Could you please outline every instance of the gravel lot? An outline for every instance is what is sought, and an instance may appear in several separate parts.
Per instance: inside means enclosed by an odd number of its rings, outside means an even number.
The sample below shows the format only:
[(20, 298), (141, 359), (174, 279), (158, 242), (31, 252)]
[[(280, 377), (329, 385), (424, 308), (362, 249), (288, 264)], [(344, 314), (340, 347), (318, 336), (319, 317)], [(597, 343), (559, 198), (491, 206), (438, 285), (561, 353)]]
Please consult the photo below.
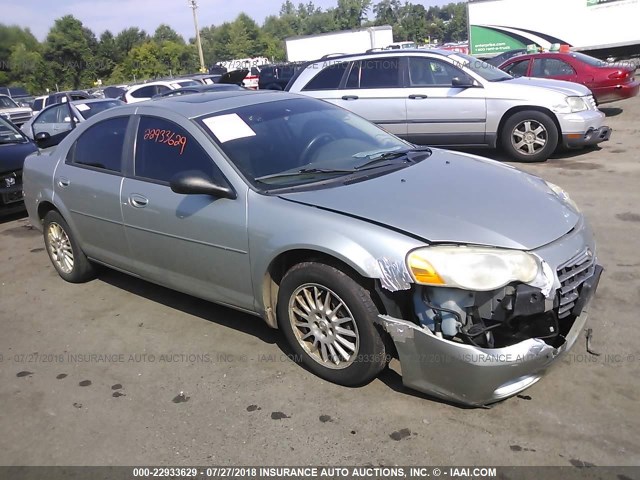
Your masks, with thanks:
[[(189, 297), (109, 270), (89, 284), (71, 285), (59, 278), (48, 260), (41, 237), (20, 215), (0, 220), (0, 432), (0, 465), (242, 465), (361, 464), (384, 465), (447, 464), (462, 465), (640, 465), (640, 349), (637, 338), (640, 291), (640, 98), (605, 107), (613, 138), (600, 149), (560, 155), (544, 164), (518, 166), (564, 187), (588, 215), (598, 238), (600, 260), (606, 269), (591, 310), (592, 348), (602, 355), (589, 356), (583, 339), (545, 379), (520, 395), (487, 409), (462, 409), (402, 388), (400, 375), (390, 370), (364, 388), (350, 389), (323, 382), (288, 359), (281, 334), (268, 328), (260, 319)], [(518, 216), (517, 205), (505, 206), (505, 214)]]

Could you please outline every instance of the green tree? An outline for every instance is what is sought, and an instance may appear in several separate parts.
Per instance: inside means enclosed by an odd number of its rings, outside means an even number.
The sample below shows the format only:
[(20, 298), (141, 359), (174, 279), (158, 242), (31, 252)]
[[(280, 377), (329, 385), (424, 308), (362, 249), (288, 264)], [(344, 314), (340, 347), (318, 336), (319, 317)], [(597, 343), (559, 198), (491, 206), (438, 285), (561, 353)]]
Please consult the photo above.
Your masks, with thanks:
[(44, 58), (49, 63), (50, 69), (60, 88), (79, 88), (86, 74), (87, 66), (92, 59), (92, 54), (88, 39), (82, 23), (70, 14), (56, 20), (47, 36), (44, 48)]
[(116, 36), (115, 41), (117, 48), (117, 58), (113, 59), (119, 64), (129, 53), (134, 48), (142, 44), (148, 40), (148, 36), (145, 31), (135, 27), (131, 27), (122, 31)]
[(168, 25), (162, 24), (158, 26), (153, 36), (153, 40), (161, 44), (164, 41), (170, 41), (179, 44), (185, 44), (184, 38)]
[(371, 0), (338, 0), (337, 8), (334, 10), (336, 25), (340, 30), (360, 28), (363, 20), (366, 18), (366, 13), (370, 7), (372, 2)]

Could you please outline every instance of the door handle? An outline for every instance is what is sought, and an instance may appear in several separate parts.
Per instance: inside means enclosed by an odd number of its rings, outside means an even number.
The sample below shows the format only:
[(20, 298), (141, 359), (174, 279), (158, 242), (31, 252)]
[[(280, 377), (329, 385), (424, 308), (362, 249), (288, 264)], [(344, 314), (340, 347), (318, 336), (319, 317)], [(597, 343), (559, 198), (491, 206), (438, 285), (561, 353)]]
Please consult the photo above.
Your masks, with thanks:
[(143, 208), (147, 206), (149, 202), (147, 198), (142, 196), (143, 195), (135, 194), (131, 194), (129, 197), (129, 201), (130, 205), (136, 208)]
[(346, 96), (342, 96), (342, 100), (356, 100), (360, 97), (353, 95), (344, 95)]
[(412, 94), (407, 98), (412, 99), (427, 99), (428, 97), (427, 95), (421, 94)]
[(64, 177), (59, 177), (58, 181), (57, 183), (59, 187), (64, 188), (68, 187), (70, 185), (70, 181), (68, 178)]

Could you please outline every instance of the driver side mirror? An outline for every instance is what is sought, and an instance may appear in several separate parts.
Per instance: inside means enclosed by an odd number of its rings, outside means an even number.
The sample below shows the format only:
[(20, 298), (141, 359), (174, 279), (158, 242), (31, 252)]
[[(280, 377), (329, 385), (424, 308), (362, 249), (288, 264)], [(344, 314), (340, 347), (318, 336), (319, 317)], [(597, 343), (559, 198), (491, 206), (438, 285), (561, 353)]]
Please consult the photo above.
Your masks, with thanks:
[(452, 87), (463, 88), (472, 88), (476, 86), (475, 82), (470, 76), (466, 75), (461, 75), (456, 77), (452, 78)]
[(171, 190), (176, 193), (189, 195), (196, 194), (202, 194), (209, 195), (220, 198), (236, 199), (238, 195), (229, 187), (218, 183), (212, 180), (201, 172), (195, 171), (188, 171), (176, 174), (171, 180), (170, 185)]
[(51, 135), (47, 132), (38, 132), (40, 133), (35, 134), (34, 138), (36, 145), (40, 148), (47, 148), (53, 146), (53, 144), (51, 141)]

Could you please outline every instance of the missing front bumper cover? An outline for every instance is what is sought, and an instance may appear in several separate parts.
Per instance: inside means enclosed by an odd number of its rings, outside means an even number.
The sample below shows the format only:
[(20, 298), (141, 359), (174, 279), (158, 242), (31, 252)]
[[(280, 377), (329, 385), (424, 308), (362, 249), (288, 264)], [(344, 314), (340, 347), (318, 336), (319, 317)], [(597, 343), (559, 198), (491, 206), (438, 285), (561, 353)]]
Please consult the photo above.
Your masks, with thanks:
[(538, 339), (529, 339), (513, 345), (501, 348), (482, 348), (455, 342), (437, 337), (427, 329), (408, 321), (383, 315), (379, 316), (380, 323), (394, 341), (401, 364), (404, 386), (450, 401), (473, 406), (483, 406), (517, 394), (539, 380), (550, 366), (564, 353), (572, 347), (586, 323), (588, 315), (586, 309), (574, 322), (563, 343), (557, 349)]

